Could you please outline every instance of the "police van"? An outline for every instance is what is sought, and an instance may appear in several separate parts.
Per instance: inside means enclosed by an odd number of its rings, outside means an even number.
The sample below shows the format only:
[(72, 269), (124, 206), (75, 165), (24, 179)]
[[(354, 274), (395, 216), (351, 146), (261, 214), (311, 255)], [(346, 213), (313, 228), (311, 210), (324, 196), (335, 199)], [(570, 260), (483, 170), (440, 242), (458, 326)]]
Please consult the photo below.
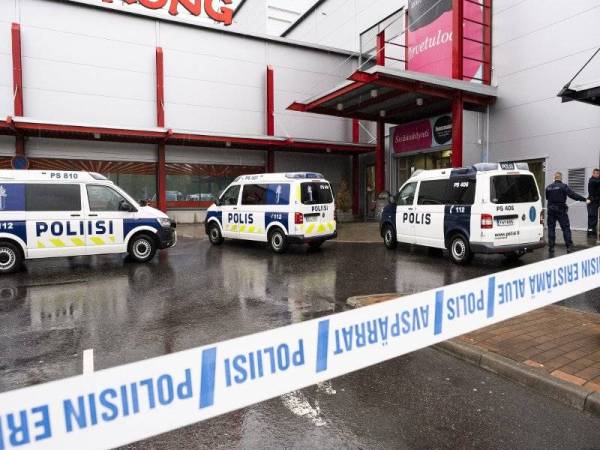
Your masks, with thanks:
[(451, 260), (458, 264), (467, 264), (475, 253), (500, 254), (516, 259), (528, 252), (544, 246), (543, 231), (544, 217), (540, 195), (536, 181), (526, 163), (480, 163), (468, 168), (418, 171), (402, 186), (395, 197), (390, 197), (390, 204), (384, 208), (380, 224), (381, 235), (387, 248), (392, 249), (400, 242), (447, 250)]
[(327, 240), (337, 238), (334, 198), (330, 184), (321, 174), (303, 172), (299, 173), (283, 173), (248, 175), (238, 177), (208, 210), (205, 225), (205, 229), (211, 243), (219, 246), (225, 238), (267, 242), (275, 253), (283, 253), (289, 244), (307, 244), (313, 248), (318, 248)]
[(0, 170), (0, 274), (16, 271), (25, 259), (119, 253), (128, 252), (133, 261), (146, 262), (153, 258), (156, 250), (173, 246), (176, 242), (175, 224), (163, 213), (151, 207), (139, 204), (126, 193), (102, 175), (89, 172), (40, 171), (34, 170)]

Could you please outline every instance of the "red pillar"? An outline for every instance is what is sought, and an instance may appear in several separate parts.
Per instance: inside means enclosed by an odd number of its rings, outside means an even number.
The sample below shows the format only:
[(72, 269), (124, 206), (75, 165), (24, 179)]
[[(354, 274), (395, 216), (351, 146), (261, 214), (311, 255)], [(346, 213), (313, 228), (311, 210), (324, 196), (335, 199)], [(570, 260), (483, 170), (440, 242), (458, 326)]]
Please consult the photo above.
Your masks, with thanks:
[(381, 31), (377, 36), (376, 43), (376, 64), (381, 66), (385, 66), (385, 31)]
[(375, 157), (375, 186), (377, 195), (385, 189), (385, 122), (377, 122), (377, 133)]
[(464, 105), (462, 93), (455, 94), (452, 104), (452, 167), (457, 168), (462, 167), (463, 163), (463, 117)]
[(352, 155), (352, 195), (353, 193), (352, 202), (352, 210), (354, 216), (358, 216), (360, 212), (360, 198), (359, 194), (360, 190), (360, 182), (359, 159), (359, 155), (355, 154), (356, 155)]
[(492, 4), (491, 0), (484, 0), (483, 3), (484, 7), (483, 12), (483, 23), (488, 26), (484, 26), (483, 41), (485, 43), (483, 47), (483, 55), (484, 65), (483, 70), (483, 83), (488, 85), (491, 84), (491, 73), (492, 51)]
[(161, 128), (165, 126), (164, 99), (164, 62), (163, 49), (160, 47), (156, 47), (156, 96), (157, 118), (157, 126)]
[(463, 4), (464, 0), (452, 0), (453, 14), (453, 26), (452, 49), (452, 78), (462, 80), (463, 78), (463, 19)]
[[(353, 196), (352, 207), (354, 216), (358, 216), (360, 212), (360, 198), (359, 194), (360, 190), (360, 178), (359, 159), (359, 155), (356, 154), (352, 156), (352, 190)], [(359, 120), (353, 118), (352, 125), (352, 142), (356, 144), (360, 143), (360, 125)]]
[[(275, 132), (274, 107), (274, 72), (272, 66), (267, 66), (266, 79), (266, 120), (267, 136), (274, 136)], [(274, 172), (274, 154), (273, 150), (267, 150), (267, 155), (266, 172)]]
[[(13, 23), (11, 29), (13, 76), (14, 116), (24, 116), (23, 95), (22, 68), (21, 36), (20, 25), (16, 23)], [(21, 135), (17, 135), (15, 139), (15, 155), (24, 156), (25, 154), (25, 138)]]
[[(157, 126), (161, 128), (165, 127), (164, 98), (164, 60), (162, 48), (158, 47), (156, 49), (156, 99), (157, 121)], [(157, 151), (157, 199), (158, 197), (157, 208), (166, 213), (167, 209), (166, 192), (167, 188), (166, 183), (166, 145), (165, 142), (158, 144)]]
[[(463, 80), (463, 12), (464, 0), (452, 0), (453, 12), (453, 30), (452, 53), (452, 76), (454, 79)], [(452, 119), (453, 123), (452, 150), (452, 168), (462, 167), (463, 161), (463, 98), (461, 93), (457, 93), (452, 102)]]

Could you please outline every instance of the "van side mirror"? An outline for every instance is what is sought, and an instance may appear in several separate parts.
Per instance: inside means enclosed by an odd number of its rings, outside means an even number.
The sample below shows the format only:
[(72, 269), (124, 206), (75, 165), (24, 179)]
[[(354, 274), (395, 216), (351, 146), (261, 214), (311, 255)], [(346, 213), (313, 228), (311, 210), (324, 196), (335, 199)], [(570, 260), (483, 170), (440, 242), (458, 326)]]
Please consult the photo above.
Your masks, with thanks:
[(138, 202), (141, 207), (145, 207), (149, 205), (148, 204), (147, 200), (141, 200)]
[(125, 200), (121, 200), (119, 203), (119, 209), (120, 211), (131, 212), (136, 212), (137, 210), (136, 208)]

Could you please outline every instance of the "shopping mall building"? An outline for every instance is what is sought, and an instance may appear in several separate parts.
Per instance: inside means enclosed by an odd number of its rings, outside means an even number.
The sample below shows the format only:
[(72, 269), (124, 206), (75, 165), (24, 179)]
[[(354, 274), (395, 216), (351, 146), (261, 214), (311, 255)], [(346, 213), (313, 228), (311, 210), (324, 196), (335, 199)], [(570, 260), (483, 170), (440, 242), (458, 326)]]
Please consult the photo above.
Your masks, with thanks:
[[(107, 175), (137, 198), (149, 199), (181, 221), (204, 221), (205, 209), (224, 187), (238, 175), (268, 171), (320, 171), (339, 189), (346, 183), (353, 193), (353, 211), (360, 218), (372, 215), (377, 191), (394, 190), (416, 169), (467, 165), (482, 161), (528, 161), (540, 184), (548, 183), (554, 170), (561, 170), (574, 188), (585, 194), (585, 182), (600, 159), (600, 110), (595, 104), (600, 77), (600, 55), (576, 77), (560, 99), (557, 95), (587, 61), (600, 41), (600, 7), (595, 0), (495, 0), (320, 0), (290, 23), (281, 36), (267, 36), (266, 0), (90, 0), (1, 0), (0, 9), (0, 168), (93, 170)], [(585, 208), (572, 208), (575, 227), (585, 228)]]

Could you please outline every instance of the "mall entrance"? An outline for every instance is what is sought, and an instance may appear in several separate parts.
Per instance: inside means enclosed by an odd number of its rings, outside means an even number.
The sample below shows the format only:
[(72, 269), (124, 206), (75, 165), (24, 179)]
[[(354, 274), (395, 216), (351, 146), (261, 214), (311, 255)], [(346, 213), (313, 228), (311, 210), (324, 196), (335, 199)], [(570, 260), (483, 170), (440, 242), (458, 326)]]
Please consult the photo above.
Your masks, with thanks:
[(448, 168), (452, 167), (452, 149), (437, 150), (431, 151), (421, 152), (409, 155), (399, 154), (393, 156), (395, 163), (395, 173), (391, 174), (395, 177), (395, 182), (394, 191), (397, 191), (405, 181), (407, 181), (416, 170), (428, 170)]

